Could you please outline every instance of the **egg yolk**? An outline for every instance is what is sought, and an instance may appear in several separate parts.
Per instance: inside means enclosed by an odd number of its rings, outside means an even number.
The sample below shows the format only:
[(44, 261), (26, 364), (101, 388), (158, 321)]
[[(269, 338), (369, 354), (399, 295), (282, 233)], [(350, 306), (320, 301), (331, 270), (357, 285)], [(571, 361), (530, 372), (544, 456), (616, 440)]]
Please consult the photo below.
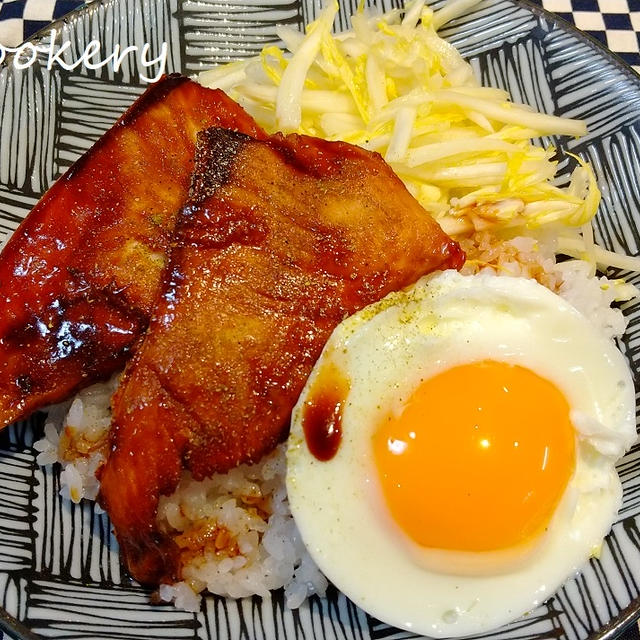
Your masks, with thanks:
[(424, 547), (465, 551), (486, 551), (510, 548), (537, 537), (548, 524), (573, 472), (575, 464), (575, 437), (566, 398), (555, 385), (525, 367), (489, 360), (454, 367), (422, 382), (409, 399), (400, 416), (387, 416), (373, 436), (374, 457), (384, 496), (393, 518), (409, 537)]

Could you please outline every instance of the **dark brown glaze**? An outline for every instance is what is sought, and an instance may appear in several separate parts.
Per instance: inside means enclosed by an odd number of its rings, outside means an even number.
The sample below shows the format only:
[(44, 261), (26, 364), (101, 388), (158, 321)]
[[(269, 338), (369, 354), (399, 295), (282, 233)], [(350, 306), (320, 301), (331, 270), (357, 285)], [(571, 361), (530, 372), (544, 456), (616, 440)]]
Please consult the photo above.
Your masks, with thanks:
[(260, 458), (285, 437), (292, 408), (331, 331), (346, 316), (435, 269), (462, 266), (463, 253), (416, 202), (380, 156), (346, 144), (293, 135), (261, 141), (214, 128), (200, 134), (191, 197), (179, 218), (163, 289), (143, 344), (126, 369), (122, 384), (114, 397), (110, 456), (102, 470), (100, 502), (109, 513), (131, 574), (146, 585), (174, 579), (180, 571), (176, 541), (158, 531), (155, 520), (159, 496), (175, 490), (183, 467), (199, 479)]
[(342, 419), (344, 408), (350, 385), (344, 375), (336, 366), (330, 362), (322, 367), (314, 381), (302, 408), (302, 426), (308, 448), (312, 455), (320, 461), (329, 461), (336, 455), (340, 445), (342, 436)]
[(147, 324), (156, 299), (176, 216), (188, 196), (197, 132), (213, 125), (239, 130), (259, 137), (263, 134), (251, 118), (222, 92), (209, 90), (181, 76), (168, 76), (148, 89), (101, 139), (50, 188), (15, 233), (0, 255), (0, 428), (46, 404), (62, 400), (77, 389), (121, 369)]

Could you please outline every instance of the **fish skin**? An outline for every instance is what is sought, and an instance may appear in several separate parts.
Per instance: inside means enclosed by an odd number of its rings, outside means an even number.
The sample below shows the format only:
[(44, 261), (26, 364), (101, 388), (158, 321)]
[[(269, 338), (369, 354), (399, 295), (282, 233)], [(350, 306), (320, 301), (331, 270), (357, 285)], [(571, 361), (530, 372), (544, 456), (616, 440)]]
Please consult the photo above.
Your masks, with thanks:
[(113, 403), (109, 458), (100, 471), (100, 502), (110, 516), (130, 573), (140, 582), (151, 585), (180, 579), (180, 549), (171, 535), (159, 530), (156, 520), (159, 496), (173, 493), (185, 468), (198, 480), (245, 463), (256, 462), (286, 436), (291, 412), (306, 380), (330, 333), (345, 317), (437, 268), (461, 268), (465, 255), (420, 206), (379, 155), (348, 144), (294, 135), (276, 135), (263, 142), (217, 128), (199, 134), (191, 196), (179, 217), (163, 288), (143, 343), (127, 367)]
[(122, 369), (146, 327), (157, 296), (176, 217), (188, 197), (197, 132), (214, 125), (242, 131), (257, 137), (265, 135), (249, 115), (221, 91), (207, 89), (180, 75), (169, 75), (150, 87), (96, 144), (53, 184), (18, 228), (0, 255), (0, 428), (27, 416), (40, 407), (63, 400), (79, 389)]

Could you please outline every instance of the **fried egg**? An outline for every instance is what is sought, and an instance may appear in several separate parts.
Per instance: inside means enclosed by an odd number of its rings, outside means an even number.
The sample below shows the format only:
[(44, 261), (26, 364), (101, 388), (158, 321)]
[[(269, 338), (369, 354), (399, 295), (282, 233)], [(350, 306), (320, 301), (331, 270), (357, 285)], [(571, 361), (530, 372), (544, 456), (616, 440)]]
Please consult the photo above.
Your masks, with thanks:
[(634, 387), (625, 358), (611, 341), (597, 333), (585, 316), (552, 292), (532, 280), (486, 275), (465, 276), (449, 270), (427, 277), (348, 318), (333, 332), (294, 410), (287, 454), (287, 487), (293, 516), (311, 555), (328, 578), (354, 602), (375, 617), (394, 626), (435, 637), (475, 634), (499, 627), (541, 604), (598, 550), (620, 507), (622, 491), (614, 463), (636, 439)]

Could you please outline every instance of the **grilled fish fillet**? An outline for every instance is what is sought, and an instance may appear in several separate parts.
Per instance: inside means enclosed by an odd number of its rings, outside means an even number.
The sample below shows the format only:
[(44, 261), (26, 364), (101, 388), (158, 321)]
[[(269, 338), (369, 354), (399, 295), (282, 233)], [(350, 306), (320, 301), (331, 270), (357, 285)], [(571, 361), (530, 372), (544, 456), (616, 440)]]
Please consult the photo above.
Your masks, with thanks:
[(462, 266), (463, 252), (422, 209), (379, 155), (350, 145), (294, 135), (277, 135), (263, 141), (215, 128), (199, 134), (191, 197), (179, 217), (162, 292), (143, 343), (130, 363), (114, 399), (109, 458), (101, 472), (100, 504), (108, 511), (131, 574), (144, 584), (179, 578), (181, 556), (177, 545), (155, 525), (159, 495), (174, 492), (184, 468), (198, 480), (242, 463), (256, 461), (286, 435), (290, 413), (313, 366), (332, 330), (343, 318), (435, 269)]
[(177, 215), (188, 196), (197, 132), (214, 125), (234, 129), (259, 137), (264, 135), (251, 118), (222, 92), (209, 90), (181, 76), (168, 76), (148, 89), (104, 136), (50, 188), (14, 234), (0, 255), (0, 428), (44, 405), (62, 400), (72, 392), (123, 367), (136, 341), (145, 329), (159, 289), (166, 254)]

